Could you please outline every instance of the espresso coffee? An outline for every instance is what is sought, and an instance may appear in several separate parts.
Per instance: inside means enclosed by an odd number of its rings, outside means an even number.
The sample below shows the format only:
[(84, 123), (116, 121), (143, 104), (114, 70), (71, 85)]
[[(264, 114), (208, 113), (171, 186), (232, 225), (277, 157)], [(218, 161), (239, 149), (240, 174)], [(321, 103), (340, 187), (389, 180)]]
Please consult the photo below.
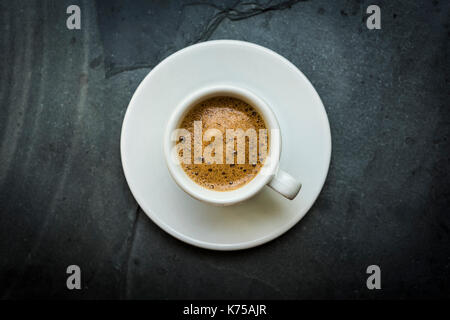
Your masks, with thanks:
[(186, 174), (196, 183), (206, 188), (217, 191), (229, 191), (242, 187), (256, 176), (264, 164), (269, 146), (269, 137), (264, 120), (257, 110), (247, 103), (237, 98), (221, 96), (208, 99), (197, 104), (189, 110), (179, 125), (179, 129), (185, 129), (185, 134), (180, 134), (178, 142), (181, 147), (178, 152), (179, 158), (186, 161), (181, 161), (181, 165)]

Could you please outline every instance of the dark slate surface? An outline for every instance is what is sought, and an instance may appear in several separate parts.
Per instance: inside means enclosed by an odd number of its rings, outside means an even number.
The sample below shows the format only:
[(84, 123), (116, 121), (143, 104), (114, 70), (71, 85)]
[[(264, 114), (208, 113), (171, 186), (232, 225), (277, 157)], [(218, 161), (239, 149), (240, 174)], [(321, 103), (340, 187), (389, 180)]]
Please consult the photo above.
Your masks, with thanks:
[[(227, 1), (214, 3), (149, 1), (10, 1), (0, 2), (0, 274), (0, 298), (42, 297), (78, 298), (381, 298), (450, 297), (449, 140), (449, 3), (445, 1), (259, 1), (251, 2)], [(323, 99), (330, 121), (333, 143), (332, 163), (326, 184), (318, 200), (306, 217), (289, 232), (272, 242), (257, 248), (238, 252), (213, 252), (189, 246), (174, 239), (154, 225), (138, 207), (128, 188), (122, 172), (119, 150), (121, 124), (128, 102), (139, 83), (160, 60), (186, 45), (205, 40), (226, 38), (251, 41), (275, 50), (298, 66), (309, 78)], [(82, 270), (83, 290), (67, 291), (65, 270), (69, 264), (78, 264)], [(370, 31), (365, 26), (365, 8), (375, 2), (382, 9), (382, 29)], [(82, 30), (70, 31), (65, 28), (66, 9), (69, 4), (79, 4), (82, 11)], [(382, 271), (382, 291), (366, 290), (366, 266), (378, 264)]]

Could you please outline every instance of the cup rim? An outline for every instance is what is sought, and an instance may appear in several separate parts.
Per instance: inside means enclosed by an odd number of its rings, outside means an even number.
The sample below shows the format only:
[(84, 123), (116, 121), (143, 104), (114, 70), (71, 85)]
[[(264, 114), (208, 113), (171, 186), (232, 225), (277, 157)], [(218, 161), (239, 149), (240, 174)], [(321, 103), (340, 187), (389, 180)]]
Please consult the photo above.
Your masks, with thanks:
[[(259, 192), (265, 185), (271, 181), (278, 169), (281, 150), (281, 138), (280, 129), (277, 118), (267, 103), (250, 90), (241, 86), (237, 86), (228, 84), (215, 84), (202, 87), (196, 90), (180, 102), (172, 113), (167, 123), (164, 138), (164, 152), (166, 164), (170, 174), (179, 187), (194, 198), (201, 201), (215, 205), (229, 205), (239, 203), (250, 198)], [(172, 149), (175, 142), (171, 140), (171, 134), (178, 126), (191, 107), (200, 102), (206, 99), (223, 95), (238, 98), (248, 103), (258, 111), (262, 116), (269, 131), (269, 152), (264, 164), (256, 176), (246, 184), (239, 188), (228, 191), (216, 191), (205, 188), (196, 183), (185, 173), (180, 164), (175, 163), (172, 158)]]

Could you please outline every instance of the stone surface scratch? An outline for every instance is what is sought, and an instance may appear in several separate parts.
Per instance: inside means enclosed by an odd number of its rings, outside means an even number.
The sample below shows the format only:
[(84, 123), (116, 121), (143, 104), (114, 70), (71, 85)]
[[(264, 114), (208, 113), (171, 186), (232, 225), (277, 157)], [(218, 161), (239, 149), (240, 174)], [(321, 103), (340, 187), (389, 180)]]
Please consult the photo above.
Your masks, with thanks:
[(142, 211), (139, 205), (138, 205), (135, 212), (135, 216), (128, 236), (126, 239), (126, 257), (124, 261), (123, 272), (123, 278), (121, 288), (121, 299), (127, 298), (128, 286), (128, 275), (130, 262), (132, 257), (132, 253), (133, 247), (135, 241), (139, 217)]
[(273, 11), (289, 9), (297, 3), (306, 1), (308, 0), (289, 0), (273, 4), (271, 1), (265, 3), (253, 2), (237, 1), (233, 6), (222, 8), (219, 6), (204, 2), (195, 2), (186, 4), (186, 6), (196, 6), (201, 5), (212, 6), (220, 11), (213, 15), (209, 21), (205, 24), (205, 28), (201, 32), (199, 36), (194, 40), (192, 44), (207, 41), (223, 20), (228, 19), (234, 21), (242, 20), (268, 12)]

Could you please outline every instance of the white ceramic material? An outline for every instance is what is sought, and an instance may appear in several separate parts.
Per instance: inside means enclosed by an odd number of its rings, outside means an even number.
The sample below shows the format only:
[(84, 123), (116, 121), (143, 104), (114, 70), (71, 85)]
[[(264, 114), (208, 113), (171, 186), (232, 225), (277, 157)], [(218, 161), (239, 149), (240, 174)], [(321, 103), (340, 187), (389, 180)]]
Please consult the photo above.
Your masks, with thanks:
[[(152, 70), (138, 87), (129, 104), (123, 123), (121, 141), (121, 156), (126, 179), (135, 198), (145, 213), (160, 227), (178, 239), (200, 247), (219, 250), (236, 250), (260, 245), (277, 237), (295, 225), (311, 207), (322, 189), (329, 167), (331, 152), (331, 138), (329, 125), (325, 110), (319, 96), (307, 78), (292, 64), (284, 58), (270, 50), (254, 44), (239, 41), (222, 40), (201, 43), (181, 50), (168, 57)], [(248, 200), (232, 206), (214, 206), (194, 199), (183, 191), (172, 179), (166, 166), (163, 145), (165, 128), (176, 107), (185, 99), (202, 88), (231, 83), (234, 87), (244, 88), (268, 104), (277, 118), (281, 129), (282, 151), (279, 163), (281, 167), (302, 182), (302, 188), (295, 200), (289, 200), (266, 187)]]
[[(288, 174), (279, 168), (279, 160), (281, 152), (281, 143), (280, 128), (276, 117), (266, 102), (255, 95), (249, 90), (227, 84), (217, 85), (218, 84), (205, 87), (191, 94), (176, 107), (168, 121), (164, 137), (164, 152), (167, 166), (175, 182), (186, 192), (196, 199), (215, 205), (230, 205), (238, 203), (248, 199), (256, 194), (267, 184), (275, 190), (287, 198), (292, 200), (298, 193), (302, 185)], [(265, 121), (269, 136), (269, 153), (263, 166), (257, 176), (248, 183), (240, 188), (231, 191), (223, 192), (211, 190), (202, 187), (189, 178), (182, 168), (174, 148), (177, 142), (176, 130), (191, 107), (202, 101), (217, 96), (228, 96), (240, 99), (252, 105), (262, 116)]]

